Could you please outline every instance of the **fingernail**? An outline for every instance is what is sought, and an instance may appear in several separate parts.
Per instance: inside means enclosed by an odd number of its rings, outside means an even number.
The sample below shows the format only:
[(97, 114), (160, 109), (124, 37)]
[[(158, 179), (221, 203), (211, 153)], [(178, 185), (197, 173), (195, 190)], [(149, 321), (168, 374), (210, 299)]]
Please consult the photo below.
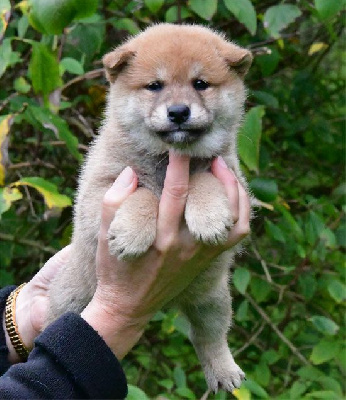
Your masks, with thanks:
[(229, 169), (228, 168), (228, 167), (224, 160), (221, 156), (218, 156), (217, 160), (220, 167), (225, 168)]
[(132, 184), (134, 178), (134, 174), (132, 168), (128, 166), (122, 171), (114, 183), (113, 186), (118, 186), (116, 187), (122, 186), (120, 187), (126, 188)]

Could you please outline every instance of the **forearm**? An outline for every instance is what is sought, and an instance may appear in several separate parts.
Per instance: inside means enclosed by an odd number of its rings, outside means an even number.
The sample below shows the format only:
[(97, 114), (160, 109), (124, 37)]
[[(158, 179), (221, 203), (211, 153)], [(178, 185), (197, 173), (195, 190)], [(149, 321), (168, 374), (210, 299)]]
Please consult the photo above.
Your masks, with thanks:
[(93, 299), (90, 304), (85, 308), (81, 314), (81, 316), (103, 339), (107, 345), (119, 360), (123, 359), (127, 353), (131, 350), (138, 341), (144, 332), (144, 328), (150, 318), (150, 317), (139, 320), (128, 319), (120, 316), (121, 315), (111, 315), (100, 305)]
[(47, 328), (35, 341), (35, 348), (30, 354), (27, 362), (13, 365), (0, 380), (0, 399), (33, 398), (37, 399), (52, 398), (125, 398), (127, 393), (126, 379), (119, 363), (101, 337), (81, 318), (76, 314), (69, 313), (64, 315)]

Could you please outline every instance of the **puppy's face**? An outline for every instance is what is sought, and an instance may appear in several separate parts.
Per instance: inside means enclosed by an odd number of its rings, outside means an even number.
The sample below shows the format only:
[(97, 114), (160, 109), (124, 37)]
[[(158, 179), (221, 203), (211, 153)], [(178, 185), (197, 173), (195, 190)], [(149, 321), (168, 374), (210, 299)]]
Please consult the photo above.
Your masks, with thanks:
[(110, 119), (115, 115), (119, 124), (129, 136), (129, 140), (138, 148), (152, 154), (161, 154), (172, 148), (186, 154), (199, 157), (213, 157), (223, 152), (235, 138), (235, 134), (241, 118), (245, 96), (243, 78), (250, 65), (252, 57), (248, 51), (226, 41), (220, 36), (208, 29), (196, 26), (179, 26), (163, 24), (148, 29), (141, 34), (105, 56), (103, 61), (111, 84), (110, 97), (107, 112)]

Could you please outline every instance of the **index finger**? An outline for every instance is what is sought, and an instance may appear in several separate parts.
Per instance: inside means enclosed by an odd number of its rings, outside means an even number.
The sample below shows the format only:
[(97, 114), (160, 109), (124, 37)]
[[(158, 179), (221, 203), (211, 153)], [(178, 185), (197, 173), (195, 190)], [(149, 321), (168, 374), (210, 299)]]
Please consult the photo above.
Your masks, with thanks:
[(190, 157), (185, 155), (180, 155), (170, 150), (169, 155), (169, 163), (167, 167), (166, 176), (162, 193), (159, 205), (157, 228), (157, 238), (161, 238), (170, 237), (178, 233), (181, 221), (183, 216), (188, 193), (189, 181), (189, 169)]

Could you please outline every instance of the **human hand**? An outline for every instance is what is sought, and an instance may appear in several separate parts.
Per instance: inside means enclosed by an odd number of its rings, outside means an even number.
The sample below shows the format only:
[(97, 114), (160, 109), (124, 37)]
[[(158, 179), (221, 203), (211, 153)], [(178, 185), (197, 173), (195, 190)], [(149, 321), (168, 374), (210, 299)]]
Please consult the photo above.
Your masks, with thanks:
[(97, 330), (119, 359), (123, 358), (139, 339), (147, 323), (157, 310), (161, 308), (187, 287), (199, 273), (206, 269), (220, 253), (236, 244), (249, 233), (250, 206), (248, 196), (233, 174), (219, 158), (212, 162), (212, 173), (224, 184), (233, 213), (234, 223), (226, 245), (210, 247), (196, 242), (189, 233), (183, 218), (189, 183), (189, 158), (171, 153), (163, 191), (159, 206), (156, 240), (149, 250), (142, 256), (132, 261), (120, 261), (110, 255), (108, 249), (107, 232), (117, 210), (125, 199), (136, 190), (137, 177), (131, 169), (125, 169), (129, 185), (120, 187), (116, 182), (104, 197), (97, 255), (97, 288), (93, 299), (82, 313), (82, 317)]
[[(22, 288), (17, 297), (16, 302), (16, 321), (20, 335), (25, 346), (30, 350), (33, 346), (34, 340), (41, 331), (44, 325), (48, 310), (49, 304), (48, 290), (53, 279), (61, 267), (67, 263), (70, 252), (70, 246), (67, 246), (52, 257), (46, 263), (34, 277)], [(18, 355), (12, 345), (4, 325), (4, 330), (6, 338), (6, 343), (9, 350), (9, 362), (14, 363), (21, 361)], [(3, 315), (3, 322), (6, 320)]]

